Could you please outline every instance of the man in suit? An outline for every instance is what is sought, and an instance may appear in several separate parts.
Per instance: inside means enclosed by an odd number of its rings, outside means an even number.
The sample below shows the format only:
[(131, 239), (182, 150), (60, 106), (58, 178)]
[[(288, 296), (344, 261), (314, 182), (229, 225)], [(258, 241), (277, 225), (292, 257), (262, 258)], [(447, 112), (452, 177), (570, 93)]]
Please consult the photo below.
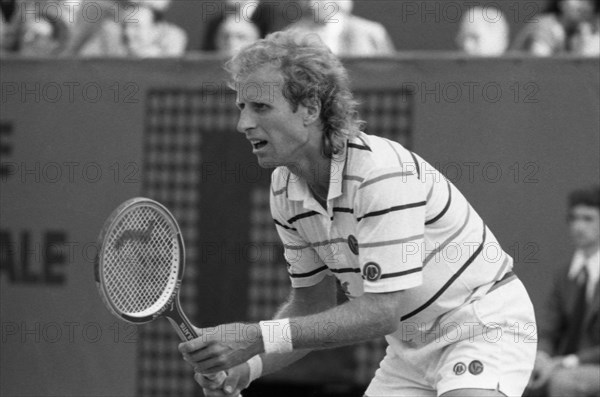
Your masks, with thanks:
[(569, 230), (575, 249), (572, 262), (557, 273), (547, 304), (541, 310), (538, 317), (539, 337), (538, 354), (529, 387), (533, 395), (540, 393), (551, 396), (597, 396), (600, 392), (600, 299), (599, 282), (600, 264), (599, 260), (600, 242), (600, 185), (589, 188), (573, 191), (569, 196), (569, 207), (568, 220)]

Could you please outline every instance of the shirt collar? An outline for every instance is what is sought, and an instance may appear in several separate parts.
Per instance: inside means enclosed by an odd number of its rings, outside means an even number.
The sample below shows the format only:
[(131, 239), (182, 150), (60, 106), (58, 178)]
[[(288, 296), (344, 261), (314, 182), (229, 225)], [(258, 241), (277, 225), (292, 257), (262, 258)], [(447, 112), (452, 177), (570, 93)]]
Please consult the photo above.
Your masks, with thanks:
[[(341, 156), (334, 156), (330, 164), (330, 178), (327, 199), (329, 201), (339, 197), (343, 195), (343, 178), (345, 170), (347, 148), (343, 148), (345, 149)], [(312, 195), (305, 180), (290, 172), (287, 189), (289, 200), (298, 201), (304, 201), (306, 205), (311, 200), (316, 201)]]
[(586, 258), (581, 250), (577, 250), (574, 254), (568, 274), (569, 278), (574, 279), (576, 278), (584, 266), (587, 266), (588, 274), (593, 277), (596, 278), (600, 272), (600, 250), (597, 250), (590, 258)]

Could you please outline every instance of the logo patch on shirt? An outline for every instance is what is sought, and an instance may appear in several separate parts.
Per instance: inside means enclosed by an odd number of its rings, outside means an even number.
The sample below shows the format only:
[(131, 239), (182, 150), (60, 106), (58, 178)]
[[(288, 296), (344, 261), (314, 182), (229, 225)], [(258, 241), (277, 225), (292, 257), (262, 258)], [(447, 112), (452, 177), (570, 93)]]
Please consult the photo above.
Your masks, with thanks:
[(453, 370), (456, 375), (461, 375), (465, 373), (467, 369), (466, 365), (462, 362), (459, 362), (454, 365)]
[(478, 375), (478, 374), (482, 373), (484, 368), (482, 363), (481, 362), (477, 360), (472, 360), (468, 367), (469, 372), (474, 375)]
[(363, 271), (363, 275), (366, 280), (371, 281), (376, 281), (380, 279), (381, 275), (381, 269), (379, 265), (373, 262), (369, 262), (364, 266)]
[(349, 235), (348, 238), (348, 244), (351, 251), (353, 253), (356, 255), (360, 254), (359, 253), (359, 249), (358, 242), (355, 236), (353, 235)]

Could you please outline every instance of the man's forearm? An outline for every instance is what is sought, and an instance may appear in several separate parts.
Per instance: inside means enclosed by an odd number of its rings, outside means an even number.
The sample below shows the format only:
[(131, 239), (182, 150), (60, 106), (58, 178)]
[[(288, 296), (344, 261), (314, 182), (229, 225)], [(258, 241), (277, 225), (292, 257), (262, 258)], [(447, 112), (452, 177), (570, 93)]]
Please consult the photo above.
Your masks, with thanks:
[[(262, 375), (264, 376), (273, 373), (290, 365), (307, 355), (312, 350), (308, 349), (309, 350), (297, 350), (287, 353), (260, 354), (263, 362), (263, 366)], [(322, 303), (323, 307), (312, 307), (309, 305), (303, 305), (300, 303), (292, 300), (282, 306), (274, 317), (274, 319), (278, 319), (302, 316), (313, 312), (317, 309), (325, 310), (331, 306), (329, 303)]]
[(315, 314), (289, 318), (289, 325), (285, 322), (274, 321), (267, 323), (269, 335), (265, 335), (265, 330), (261, 336), (260, 342), (266, 346), (273, 340), (281, 340), (289, 344), (283, 349), (304, 350), (309, 350), (333, 348), (368, 340), (393, 333), (397, 328), (399, 321), (398, 305), (401, 292), (385, 294), (366, 294), (359, 298)]
[(321, 313), (290, 319), (290, 327), (292, 331), (292, 343), (294, 349), (322, 349), (339, 347), (373, 339), (393, 333), (399, 325), (398, 305), (399, 293), (389, 294), (367, 294)]
[[(290, 318), (290, 328), (292, 332), (292, 341), (293, 351), (286, 353), (261, 354), (263, 365), (263, 376), (277, 371), (297, 361), (313, 350), (338, 347), (383, 336), (394, 332), (399, 323), (399, 318), (393, 311), (393, 306), (397, 305), (398, 294), (384, 296), (386, 297), (368, 295), (318, 313), (295, 317), (293, 310), (283, 310), (278, 313), (276, 319)], [(274, 332), (283, 331), (279, 329)]]

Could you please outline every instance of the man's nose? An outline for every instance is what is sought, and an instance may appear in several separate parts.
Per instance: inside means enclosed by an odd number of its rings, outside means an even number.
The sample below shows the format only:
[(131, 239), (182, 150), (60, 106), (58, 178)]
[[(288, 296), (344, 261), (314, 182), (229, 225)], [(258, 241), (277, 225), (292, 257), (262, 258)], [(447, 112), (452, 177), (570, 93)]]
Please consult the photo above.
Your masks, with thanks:
[(254, 119), (249, 113), (246, 109), (242, 109), (240, 113), (239, 119), (237, 124), (237, 128), (238, 132), (243, 133), (245, 133), (254, 128), (255, 128), (255, 124), (256, 124)]

